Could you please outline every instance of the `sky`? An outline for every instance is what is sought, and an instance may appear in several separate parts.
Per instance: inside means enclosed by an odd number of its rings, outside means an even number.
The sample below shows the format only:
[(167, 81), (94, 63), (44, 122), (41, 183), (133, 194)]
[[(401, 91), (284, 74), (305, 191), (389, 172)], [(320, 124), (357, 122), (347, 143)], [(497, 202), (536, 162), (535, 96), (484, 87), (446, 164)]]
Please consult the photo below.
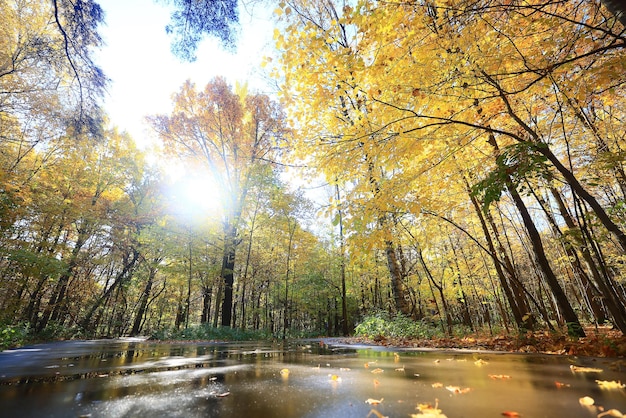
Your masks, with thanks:
[(195, 63), (183, 63), (170, 52), (170, 39), (165, 32), (165, 27), (169, 22), (171, 9), (156, 0), (99, 0), (100, 4), (105, 13), (105, 25), (99, 30), (106, 45), (96, 54), (96, 60), (111, 81), (105, 100), (105, 108), (113, 124), (128, 132), (142, 148), (156, 141), (144, 121), (145, 116), (160, 113), (168, 113), (171, 108), (171, 95), (178, 90), (185, 80), (190, 79), (201, 88), (215, 76), (222, 75), (234, 86), (236, 82), (248, 82), (251, 91), (262, 91), (267, 88), (259, 65), (264, 55), (269, 55), (272, 45), (273, 25), (271, 19), (271, 11), (258, 7), (252, 11), (240, 8), (241, 32), (236, 55), (226, 52), (220, 48), (216, 40), (207, 39), (200, 45)]

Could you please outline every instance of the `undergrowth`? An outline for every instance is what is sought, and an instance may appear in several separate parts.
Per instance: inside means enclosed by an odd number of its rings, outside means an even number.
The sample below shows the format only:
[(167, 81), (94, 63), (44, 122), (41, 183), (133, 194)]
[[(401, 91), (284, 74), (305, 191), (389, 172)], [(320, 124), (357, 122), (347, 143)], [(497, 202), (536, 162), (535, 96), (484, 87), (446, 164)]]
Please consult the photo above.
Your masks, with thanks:
[(246, 341), (272, 339), (272, 335), (265, 331), (244, 330), (235, 328), (225, 327), (218, 327), (218, 328), (203, 324), (177, 330), (169, 328), (161, 329), (153, 332), (150, 338), (157, 340), (180, 340), (184, 341), (207, 340), (232, 341)]
[(363, 318), (362, 322), (357, 325), (354, 332), (355, 336), (373, 339), (390, 338), (416, 338), (418, 339), (431, 338), (440, 334), (440, 329), (434, 327), (429, 323), (425, 321), (416, 321), (402, 314), (398, 314), (393, 316), (386, 312), (382, 311), (373, 315), (369, 315)]

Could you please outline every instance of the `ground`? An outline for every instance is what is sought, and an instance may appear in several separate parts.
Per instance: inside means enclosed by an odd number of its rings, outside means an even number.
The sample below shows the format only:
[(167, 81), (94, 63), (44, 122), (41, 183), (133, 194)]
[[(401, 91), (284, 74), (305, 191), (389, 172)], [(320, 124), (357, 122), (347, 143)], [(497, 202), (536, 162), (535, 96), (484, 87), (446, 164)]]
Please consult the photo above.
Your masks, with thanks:
[(574, 339), (563, 334), (546, 331), (529, 332), (519, 335), (492, 335), (450, 338), (414, 339), (377, 337), (372, 339), (360, 337), (346, 338), (345, 343), (369, 343), (383, 346), (437, 348), (444, 349), (448, 348), (478, 350), (489, 350), (505, 352), (517, 352), (602, 357), (626, 357), (626, 337), (619, 331), (606, 327), (592, 327), (585, 330), (587, 336), (584, 338)]

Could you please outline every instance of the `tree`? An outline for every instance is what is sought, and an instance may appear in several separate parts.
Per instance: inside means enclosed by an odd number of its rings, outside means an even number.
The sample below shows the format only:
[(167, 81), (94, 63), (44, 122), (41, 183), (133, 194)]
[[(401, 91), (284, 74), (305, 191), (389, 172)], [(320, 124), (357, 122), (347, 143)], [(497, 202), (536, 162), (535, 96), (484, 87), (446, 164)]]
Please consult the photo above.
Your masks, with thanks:
[[(620, 69), (625, 41), (621, 24), (596, 2), (544, 2), (517, 4), (501, 1), (404, 3), (361, 2), (353, 7), (344, 3), (318, 0), (288, 2), (279, 10), (286, 29), (274, 35), (281, 54), (275, 72), (282, 73), (284, 99), (303, 130), (298, 143), (301, 155), (320, 163), (329, 178), (349, 178), (360, 192), (362, 208), (379, 208), (387, 217), (433, 213), (462, 227), (468, 220), (454, 221), (463, 208), (480, 202), (457, 200), (459, 191), (467, 198), (467, 183), (458, 176), (459, 168), (449, 164), (453, 157), (472, 182), (484, 178), (494, 166), (487, 140), (494, 135), (510, 158), (495, 184), (505, 185), (504, 171), (522, 181), (551, 173), (553, 181), (565, 182), (576, 196), (592, 209), (596, 221), (614, 236), (597, 243), (618, 259), (624, 255), (624, 225), (608, 203), (622, 201), (611, 190), (621, 182), (623, 142), (616, 133), (625, 109), (615, 96), (623, 90), (624, 78)], [(491, 245), (494, 262), (513, 261), (498, 273), (503, 283), (515, 283), (515, 293), (507, 294), (510, 302), (523, 301), (514, 295), (526, 287), (513, 278), (525, 276), (518, 270), (522, 260), (496, 256), (497, 246)], [(517, 182), (493, 191), (498, 198), (505, 190), (521, 189), (510, 204), (522, 209), (525, 190)], [(372, 227), (367, 210), (360, 210), (360, 223)], [(523, 150), (527, 161), (541, 161), (545, 164), (523, 164), (517, 151)], [(533, 245), (540, 254), (540, 242), (545, 238), (533, 233)], [(516, 321), (521, 327), (528, 312), (516, 311)], [(496, 223), (491, 221), (482, 228), (489, 237), (489, 225), (496, 234)], [(540, 256), (543, 272), (549, 271), (549, 259)], [(369, 183), (353, 181), (368, 172)], [(607, 124), (601, 136), (595, 123)], [(564, 307), (568, 301), (563, 293), (558, 295)], [(595, 138), (592, 150), (585, 138)], [(534, 223), (524, 215), (527, 229)], [(374, 185), (367, 195), (364, 184)], [(391, 231), (393, 222), (380, 227)], [(567, 320), (576, 322), (570, 310)], [(346, 158), (354, 163), (349, 167), (344, 164)], [(366, 196), (373, 205), (364, 206)], [(619, 269), (619, 262), (614, 262), (612, 269)], [(543, 312), (540, 298), (537, 309)], [(548, 281), (558, 284), (552, 275)]]
[(174, 5), (175, 9), (171, 16), (171, 23), (166, 27), (166, 31), (173, 36), (172, 45), (172, 52), (181, 59), (194, 62), (198, 43), (207, 35), (217, 37), (223, 46), (230, 49), (235, 48), (236, 40), (236, 27), (239, 22), (238, 0), (167, 0), (167, 2)]
[(218, 192), (223, 208), (223, 246), (224, 250), (221, 275), (224, 282), (224, 293), (222, 305), (222, 326), (231, 326), (236, 249), (239, 243), (238, 229), (246, 198), (258, 166), (266, 164), (272, 160), (275, 145), (282, 139), (286, 132), (281, 108), (264, 95), (249, 95), (241, 88), (236, 94), (222, 77), (211, 81), (201, 92), (190, 82), (186, 82), (174, 97), (174, 109), (171, 115), (158, 115), (148, 119), (166, 146), (166, 151), (192, 164), (200, 164), (209, 170), (219, 188)]
[[(70, 126), (76, 130), (86, 130), (92, 133), (100, 133), (102, 118), (99, 102), (107, 82), (106, 77), (92, 59), (93, 49), (100, 47), (102, 43), (97, 31), (104, 18), (101, 7), (92, 0), (55, 0), (48, 2), (25, 0), (12, 0), (0, 4), (0, 84), (4, 97), (0, 105), (0, 115), (10, 114), (18, 118), (25, 129), (41, 128), (49, 139), (54, 126), (58, 135)], [(31, 135), (30, 140), (41, 139), (36, 135)]]

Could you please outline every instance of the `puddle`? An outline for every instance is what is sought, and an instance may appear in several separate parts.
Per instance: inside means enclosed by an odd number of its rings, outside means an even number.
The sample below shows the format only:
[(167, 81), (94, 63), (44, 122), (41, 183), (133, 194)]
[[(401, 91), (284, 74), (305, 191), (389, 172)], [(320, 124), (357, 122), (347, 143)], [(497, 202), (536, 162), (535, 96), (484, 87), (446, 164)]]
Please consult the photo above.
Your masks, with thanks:
[[(626, 413), (626, 390), (617, 388), (604, 390), (596, 381), (626, 381), (626, 361), (555, 356), (446, 351), (392, 350), (370, 347), (350, 347), (315, 341), (299, 341), (284, 345), (279, 343), (160, 343), (132, 340), (100, 340), (51, 343), (0, 353), (0, 416), (41, 417), (134, 417), (139, 416), (162, 417), (367, 417), (373, 409), (382, 416), (405, 417), (418, 413), (417, 404), (436, 404), (446, 417), (499, 417), (508, 412), (515, 412), (524, 417), (596, 417), (601, 411), (594, 407), (583, 407), (578, 400), (587, 395), (605, 409), (616, 409)], [(571, 365), (588, 368), (572, 370)]]

